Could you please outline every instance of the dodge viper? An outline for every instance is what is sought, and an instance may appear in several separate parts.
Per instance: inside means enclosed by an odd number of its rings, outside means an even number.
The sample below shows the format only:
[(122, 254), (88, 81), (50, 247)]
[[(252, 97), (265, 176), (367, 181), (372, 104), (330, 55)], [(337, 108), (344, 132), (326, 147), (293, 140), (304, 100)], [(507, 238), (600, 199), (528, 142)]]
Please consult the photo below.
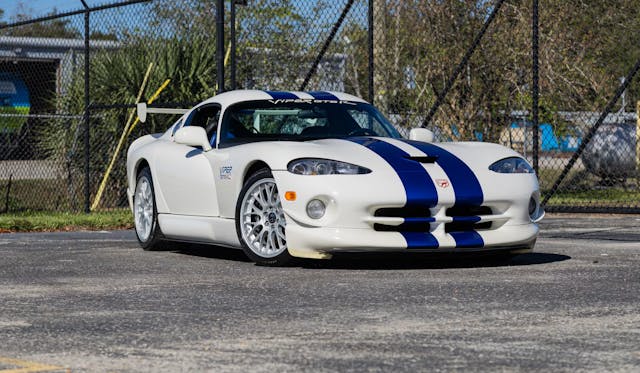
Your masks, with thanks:
[(480, 142), (434, 142), (433, 132), (423, 128), (414, 128), (406, 140), (374, 106), (359, 98), (345, 93), (321, 91), (305, 92), (238, 90), (219, 94), (189, 109), (160, 109), (138, 104), (138, 115), (142, 121), (151, 113), (179, 113), (183, 114), (166, 132), (144, 136), (134, 141), (127, 151), (128, 200), (134, 216), (136, 236), (144, 250), (158, 249), (164, 240), (194, 242), (241, 248), (250, 259), (261, 265), (285, 265), (295, 258), (329, 258), (335, 252), (390, 251), (419, 252), (461, 252), (486, 250), (516, 253), (532, 250), (538, 234), (537, 222), (543, 217), (537, 177), (529, 163), (515, 151), (496, 144)]

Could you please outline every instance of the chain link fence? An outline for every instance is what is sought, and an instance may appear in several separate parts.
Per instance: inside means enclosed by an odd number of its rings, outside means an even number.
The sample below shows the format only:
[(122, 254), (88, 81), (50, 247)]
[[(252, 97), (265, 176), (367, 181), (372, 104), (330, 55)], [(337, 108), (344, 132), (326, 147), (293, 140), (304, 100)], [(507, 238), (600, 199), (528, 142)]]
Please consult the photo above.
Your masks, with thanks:
[[(548, 211), (640, 212), (637, 102), (640, 98), (636, 62), (640, 56), (635, 36), (640, 28), (640, 10), (633, 1), (623, 0), (614, 7), (603, 1), (585, 2), (577, 0), (511, 1), (345, 0), (246, 0), (224, 1), (224, 27), (216, 27), (217, 2), (210, 0), (120, 1), (85, 10), (78, 1), (79, 10), (34, 19), (18, 14), (0, 26), (0, 211), (43, 210), (81, 211), (90, 206), (106, 209), (126, 207), (124, 167), (128, 144), (140, 135), (165, 130), (177, 117), (153, 116), (145, 124), (135, 123), (132, 111), (142, 86), (141, 102), (154, 99), (157, 106), (187, 107), (224, 89), (341, 90), (369, 99), (406, 135), (411, 127), (424, 126), (432, 130), (440, 141), (491, 141), (518, 150), (536, 167)], [(223, 55), (215, 48), (222, 30), (224, 34)], [(128, 135), (122, 136), (126, 122), (134, 126)], [(84, 80), (88, 61), (89, 80)], [(84, 128), (88, 117), (88, 138)]]

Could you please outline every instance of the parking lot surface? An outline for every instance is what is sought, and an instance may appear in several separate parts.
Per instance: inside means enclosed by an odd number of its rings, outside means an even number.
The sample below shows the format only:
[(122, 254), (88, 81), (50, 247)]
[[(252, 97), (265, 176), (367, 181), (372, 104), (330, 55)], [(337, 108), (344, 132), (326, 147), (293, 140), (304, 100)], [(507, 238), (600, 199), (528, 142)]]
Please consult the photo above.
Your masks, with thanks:
[(20, 234), (0, 234), (0, 371), (112, 371), (125, 372), (154, 371), (297, 371), (640, 371), (640, 216), (613, 216), (555, 215), (545, 219), (535, 252), (504, 261), (491, 258), (420, 255), (349, 255), (322, 262), (305, 262), (291, 268), (264, 268), (248, 262), (240, 251), (207, 246), (176, 246), (170, 251), (146, 252), (139, 248), (132, 231)]

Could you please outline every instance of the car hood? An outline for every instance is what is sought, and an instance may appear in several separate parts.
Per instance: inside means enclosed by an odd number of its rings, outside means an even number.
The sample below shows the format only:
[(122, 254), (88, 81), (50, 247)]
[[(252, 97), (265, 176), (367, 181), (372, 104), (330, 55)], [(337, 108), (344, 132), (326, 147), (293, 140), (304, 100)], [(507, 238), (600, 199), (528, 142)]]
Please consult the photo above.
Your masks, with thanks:
[[(440, 163), (446, 159), (453, 160), (457, 159), (476, 172), (485, 172), (491, 164), (498, 160), (509, 157), (520, 156), (517, 152), (497, 144), (477, 142), (463, 142), (429, 143), (400, 139), (395, 139), (376, 137), (355, 137), (342, 139), (324, 139), (300, 142), (282, 141), (273, 141), (253, 143), (237, 146), (238, 151), (245, 153), (260, 154), (264, 161), (274, 170), (286, 170), (289, 162), (295, 159), (304, 158), (317, 158), (328, 159), (351, 163), (374, 170), (378, 168), (388, 168), (390, 164), (406, 161), (409, 156), (431, 156), (435, 158), (433, 162)], [(396, 171), (403, 168), (396, 167)]]
[[(247, 144), (235, 147), (245, 157), (256, 160), (256, 154), (275, 171), (285, 171), (292, 160), (302, 158), (321, 158), (351, 163), (372, 170), (369, 174), (363, 175), (362, 180), (366, 179), (366, 187), (360, 186), (363, 192), (382, 187), (390, 194), (398, 192), (389, 185), (403, 185), (407, 205), (425, 206), (432, 205), (437, 201), (452, 204), (478, 206), (488, 201), (492, 203), (496, 211), (502, 211), (501, 200), (516, 198), (526, 204), (534, 191), (539, 188), (534, 174), (501, 174), (488, 170), (491, 164), (501, 159), (520, 156), (515, 151), (497, 144), (474, 142), (428, 143), (408, 140), (376, 137), (356, 137), (343, 139), (326, 139), (302, 142), (268, 142)], [(329, 188), (331, 178), (323, 179)]]

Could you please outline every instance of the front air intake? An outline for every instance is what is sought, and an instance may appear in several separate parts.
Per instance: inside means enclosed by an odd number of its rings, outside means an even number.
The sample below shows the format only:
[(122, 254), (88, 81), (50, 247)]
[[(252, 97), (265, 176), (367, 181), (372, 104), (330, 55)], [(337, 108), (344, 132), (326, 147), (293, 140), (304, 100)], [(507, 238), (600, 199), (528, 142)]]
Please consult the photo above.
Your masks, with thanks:
[(374, 224), (374, 230), (379, 231), (410, 232), (428, 232), (430, 228), (430, 223), (434, 220), (429, 209), (412, 207), (403, 207), (399, 208), (383, 208), (377, 209), (374, 213), (374, 217), (384, 217), (403, 218), (405, 223), (398, 225), (381, 224), (379, 223)]
[(447, 223), (445, 225), (445, 232), (449, 233), (454, 232), (460, 232), (482, 230), (489, 230), (492, 226), (492, 222), (490, 221), (481, 222), (481, 216), (492, 215), (492, 211), (490, 207), (484, 206), (454, 206), (446, 209), (446, 215), (453, 218), (453, 222)]

